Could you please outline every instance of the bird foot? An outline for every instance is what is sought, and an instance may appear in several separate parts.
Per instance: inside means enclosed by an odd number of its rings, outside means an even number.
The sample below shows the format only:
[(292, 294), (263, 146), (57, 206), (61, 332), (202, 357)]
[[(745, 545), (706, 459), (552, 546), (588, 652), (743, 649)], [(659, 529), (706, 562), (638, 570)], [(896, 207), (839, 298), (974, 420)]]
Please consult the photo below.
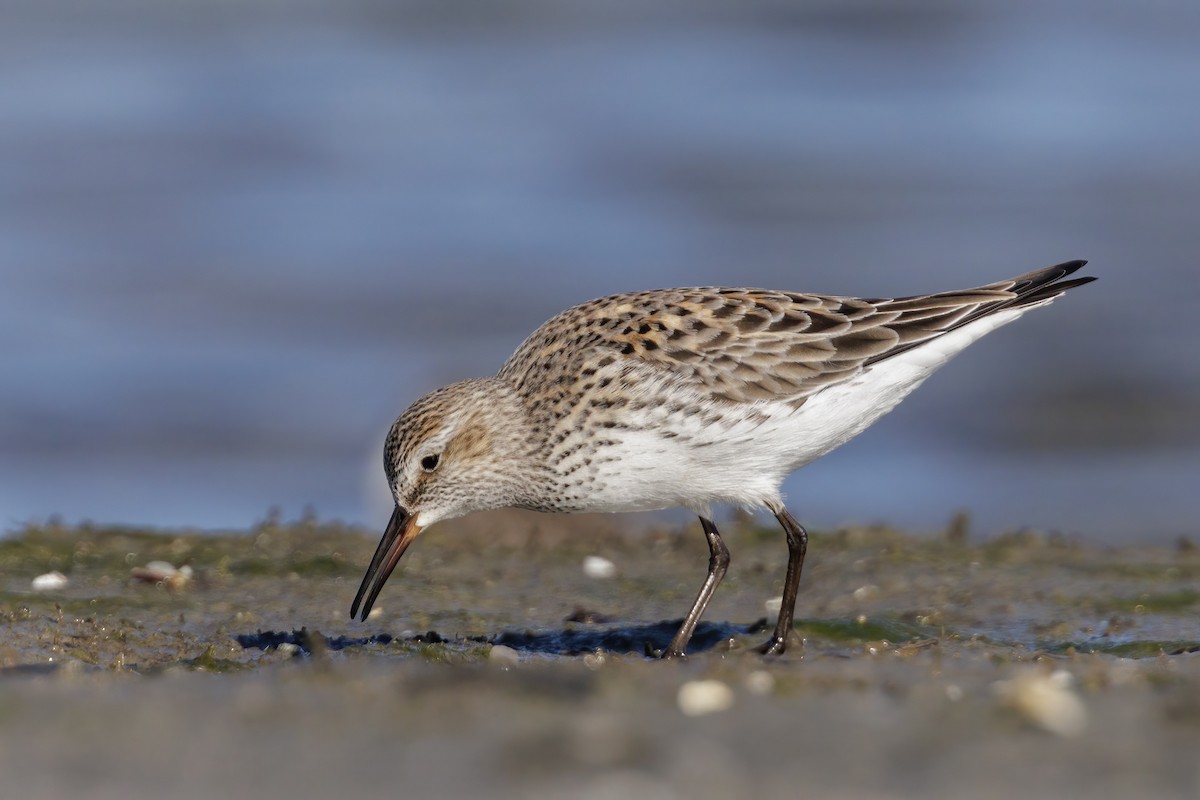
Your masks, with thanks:
[(648, 642), (645, 649), (647, 657), (657, 658), (663, 660), (686, 660), (686, 653), (682, 650), (669, 646), (665, 649), (661, 650), (651, 647)]
[(772, 638), (757, 648), (758, 652), (764, 655), (775, 656), (781, 655), (786, 651), (787, 645), (787, 640), (773, 636)]

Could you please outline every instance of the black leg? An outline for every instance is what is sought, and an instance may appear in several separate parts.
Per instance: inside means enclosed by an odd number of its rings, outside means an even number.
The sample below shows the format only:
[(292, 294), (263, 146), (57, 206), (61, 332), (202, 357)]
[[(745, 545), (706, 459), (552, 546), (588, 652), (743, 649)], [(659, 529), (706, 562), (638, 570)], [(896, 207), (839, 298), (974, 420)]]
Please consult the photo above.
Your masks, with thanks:
[(807, 547), (808, 535), (804, 528), (798, 524), (784, 508), (772, 509), (786, 534), (789, 552), (789, 557), (780, 612), (773, 636), (758, 649), (765, 654), (776, 655), (784, 653), (793, 630), (794, 610), (800, 578)]
[(707, 577), (694, 603), (667, 649), (662, 655), (663, 659), (685, 657), (685, 651), (699, 620), (717, 587), (725, 575), (730, 562), (729, 552), (713, 522), (707, 518), (699, 517), (710, 549), (710, 558)]

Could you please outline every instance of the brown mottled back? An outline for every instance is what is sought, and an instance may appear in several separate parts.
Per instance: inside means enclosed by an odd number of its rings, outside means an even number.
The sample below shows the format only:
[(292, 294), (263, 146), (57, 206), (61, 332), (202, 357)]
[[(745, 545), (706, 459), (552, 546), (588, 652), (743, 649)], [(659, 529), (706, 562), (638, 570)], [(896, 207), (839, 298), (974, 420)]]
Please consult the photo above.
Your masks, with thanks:
[(544, 391), (546, 375), (559, 373), (568, 361), (567, 374), (646, 369), (681, 382), (714, 399), (736, 403), (778, 399), (798, 405), (821, 388), (850, 378), (872, 364), (996, 310), (1043, 301), (1085, 280), (1053, 283), (1079, 267), (1074, 261), (973, 289), (913, 297), (871, 299), (740, 288), (684, 288), (627, 293), (594, 300), (561, 312), (531, 334), (504, 365), (498, 375), (526, 393), (534, 386)]

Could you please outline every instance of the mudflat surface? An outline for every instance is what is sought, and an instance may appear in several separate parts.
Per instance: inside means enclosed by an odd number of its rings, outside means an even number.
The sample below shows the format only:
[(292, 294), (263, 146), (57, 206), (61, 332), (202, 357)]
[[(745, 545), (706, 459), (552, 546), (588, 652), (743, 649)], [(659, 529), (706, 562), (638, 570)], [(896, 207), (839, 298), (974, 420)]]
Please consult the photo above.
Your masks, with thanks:
[[(1029, 531), (977, 542), (962, 530), (916, 536), (879, 528), (813, 533), (798, 606), (795, 646), (781, 658), (756, 655), (770, 601), (780, 593), (786, 550), (781, 532), (742, 522), (723, 525), (734, 562), (684, 662), (660, 662), (643, 655), (665, 645), (703, 578), (708, 555), (699, 529), (624, 530), (620, 518), (546, 517), (512, 512), (438, 526), (415, 543), (365, 624), (349, 620), (348, 606), (376, 542), (376, 533), (309, 521), (226, 534), (51, 526), (16, 531), (0, 542), (0, 796), (17, 798), (242, 797), (730, 797), (1199, 797), (1200, 783), (1200, 552), (1186, 540), (1164, 547), (1108, 547)], [(191, 568), (191, 577), (157, 581), (143, 570), (154, 560)], [(589, 578), (581, 564), (591, 554), (611, 560), (615, 576)], [(53, 569), (67, 576), (66, 586), (34, 592), (31, 580)]]

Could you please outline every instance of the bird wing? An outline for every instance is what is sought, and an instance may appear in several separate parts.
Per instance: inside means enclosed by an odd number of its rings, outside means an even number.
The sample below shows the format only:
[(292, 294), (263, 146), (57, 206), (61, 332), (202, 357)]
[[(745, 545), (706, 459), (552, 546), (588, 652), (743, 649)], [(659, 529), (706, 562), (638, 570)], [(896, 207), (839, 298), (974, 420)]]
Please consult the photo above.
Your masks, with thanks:
[(629, 293), (593, 300), (560, 313), (531, 334), (499, 372), (519, 386), (545, 385), (623, 366), (637, 373), (648, 367), (671, 376), (716, 399), (739, 403), (779, 399), (798, 404), (824, 387), (846, 380), (873, 364), (997, 311), (1046, 301), (1093, 278), (1061, 281), (1087, 262), (1071, 261), (972, 289), (898, 298), (860, 298), (741, 288), (685, 288)]

